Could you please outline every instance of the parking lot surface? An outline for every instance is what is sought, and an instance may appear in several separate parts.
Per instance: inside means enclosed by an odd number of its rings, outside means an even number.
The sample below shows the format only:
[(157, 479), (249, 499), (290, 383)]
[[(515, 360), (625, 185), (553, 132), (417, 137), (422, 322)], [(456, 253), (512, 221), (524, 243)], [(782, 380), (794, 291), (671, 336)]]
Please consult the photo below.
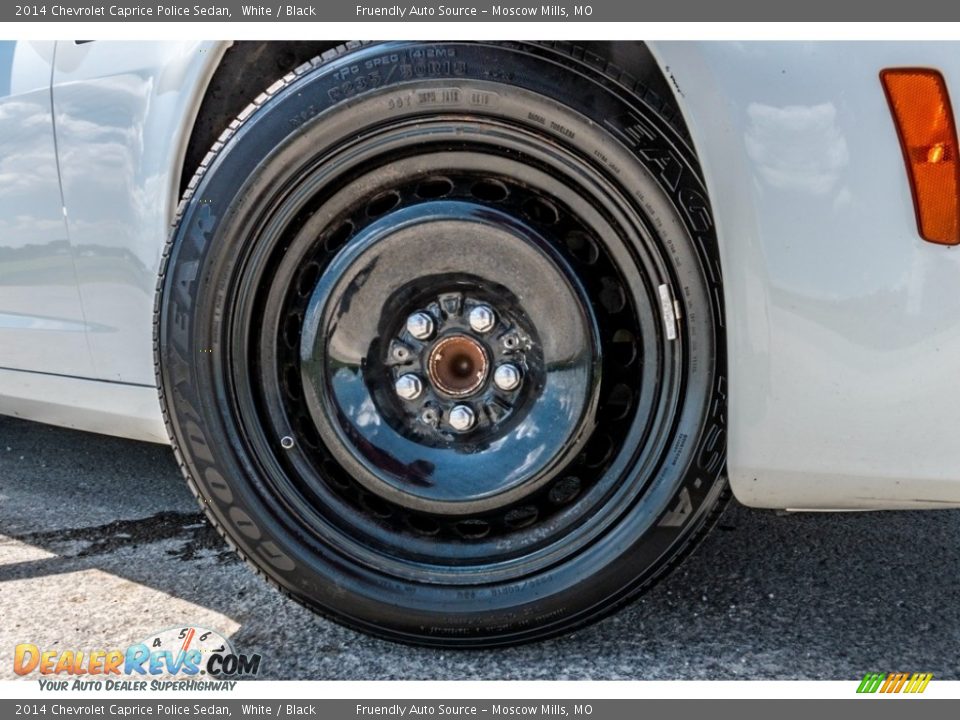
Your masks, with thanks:
[(57, 650), (124, 647), (162, 629), (192, 623), (229, 634), (237, 651), (262, 654), (262, 676), (277, 679), (857, 679), (868, 671), (933, 672), (936, 679), (960, 679), (960, 511), (811, 514), (781, 514), (747, 509), (732, 502), (705, 543), (668, 578), (623, 612), (576, 634), (524, 647), (486, 651), (415, 649), (373, 639), (321, 619), (276, 592), (239, 562), (205, 521), (181, 477), (169, 448), (45, 426), (0, 416), (0, 679), (11, 679), (13, 646), (26, 641)]

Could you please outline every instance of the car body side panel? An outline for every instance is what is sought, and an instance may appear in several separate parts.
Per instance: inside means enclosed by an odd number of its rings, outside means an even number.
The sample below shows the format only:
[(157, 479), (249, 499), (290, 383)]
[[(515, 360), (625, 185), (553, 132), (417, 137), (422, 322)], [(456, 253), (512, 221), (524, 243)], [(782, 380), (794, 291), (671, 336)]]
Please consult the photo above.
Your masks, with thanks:
[(161, 255), (177, 203), (182, 160), (196, 112), (208, 83), (228, 43), (192, 42), (93, 42), (79, 44), (67, 41), (58, 43), (53, 85), (53, 100), (64, 197), (72, 245), (76, 259), (80, 294), (87, 317), (96, 321), (88, 331), (95, 378), (153, 387), (152, 312)]
[(169, 442), (159, 406), (157, 391), (152, 387), (108, 382), (40, 373), (0, 369), (0, 414), (23, 418), (65, 427), (163, 444)]
[(886, 66), (929, 66), (943, 71), (955, 103), (960, 99), (960, 46), (940, 43), (668, 43), (654, 43), (652, 48), (673, 86), (702, 162), (718, 228), (725, 283), (729, 364), (729, 471), (735, 496), (748, 505), (799, 509), (929, 507), (960, 503), (960, 381), (960, 249), (927, 244), (919, 236), (901, 152), (877, 73)]
[(92, 365), (87, 343), (85, 316), (79, 298), (76, 274), (61, 201), (50, 94), (50, 79), (55, 50), (54, 42), (4, 42), (0, 42), (0, 367), (58, 374), (92, 375)]

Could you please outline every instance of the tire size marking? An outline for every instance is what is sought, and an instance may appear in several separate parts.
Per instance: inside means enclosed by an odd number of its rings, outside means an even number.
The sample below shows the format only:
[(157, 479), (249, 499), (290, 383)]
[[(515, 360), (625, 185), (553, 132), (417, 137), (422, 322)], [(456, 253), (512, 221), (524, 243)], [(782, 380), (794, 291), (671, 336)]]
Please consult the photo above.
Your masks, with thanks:
[(461, 105), (462, 91), (458, 88), (443, 88), (417, 91), (415, 96), (417, 105), (423, 107), (423, 106), (430, 107), (456, 105)]
[(439, 87), (392, 95), (385, 100), (388, 110), (401, 113), (419, 108), (465, 107), (490, 109), (496, 107), (499, 103), (499, 94), (485, 91), (476, 91), (464, 92), (460, 87)]

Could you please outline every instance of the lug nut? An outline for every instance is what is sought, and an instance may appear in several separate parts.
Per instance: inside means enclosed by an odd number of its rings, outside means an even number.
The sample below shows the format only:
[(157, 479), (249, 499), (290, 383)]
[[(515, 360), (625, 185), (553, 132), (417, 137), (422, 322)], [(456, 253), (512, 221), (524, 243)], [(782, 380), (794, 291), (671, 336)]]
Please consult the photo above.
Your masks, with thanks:
[(434, 322), (430, 315), (424, 312), (416, 312), (409, 316), (406, 322), (406, 329), (412, 336), (420, 340), (426, 340), (433, 334), (434, 328)]
[(469, 323), (472, 329), (479, 333), (485, 333), (490, 331), (496, 325), (496, 317), (493, 310), (489, 306), (483, 305), (478, 305), (471, 309), (469, 316)]
[(413, 374), (405, 374), (396, 379), (395, 385), (395, 390), (398, 396), (406, 400), (413, 400), (420, 396), (422, 392), (422, 384), (420, 378)]
[(505, 391), (510, 391), (515, 389), (520, 385), (521, 379), (521, 374), (519, 369), (514, 364), (506, 363), (497, 367), (494, 374), (494, 381), (498, 388)]
[(469, 430), (475, 424), (475, 415), (472, 409), (466, 405), (456, 405), (450, 411), (448, 419), (449, 425), (455, 430), (462, 432)]

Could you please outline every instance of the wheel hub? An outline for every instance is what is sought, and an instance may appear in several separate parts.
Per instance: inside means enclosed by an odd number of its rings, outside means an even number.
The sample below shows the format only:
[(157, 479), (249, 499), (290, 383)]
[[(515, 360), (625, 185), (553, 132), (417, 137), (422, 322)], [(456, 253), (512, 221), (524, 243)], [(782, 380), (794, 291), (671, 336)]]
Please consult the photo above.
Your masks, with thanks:
[[(458, 442), (476, 443), (493, 440), (518, 420), (513, 414), (543, 385), (542, 351), (537, 347), (536, 334), (521, 304), (503, 297), (503, 289), (481, 278), (463, 279), (464, 291), (442, 292), (449, 279), (438, 278), (438, 293), (407, 317), (404, 330), (395, 336), (389, 348), (387, 364), (392, 366), (396, 396), (406, 402), (400, 411), (410, 414), (404, 422), (408, 432), (436, 445)], [(422, 279), (417, 284), (429, 286), (436, 280)], [(526, 393), (520, 386), (525, 373), (527, 382)], [(388, 316), (394, 312), (393, 307), (383, 309)]]
[(488, 373), (487, 353), (481, 343), (469, 336), (457, 334), (440, 339), (433, 347), (429, 354), (427, 365), (430, 381), (437, 390), (452, 397), (467, 397), (475, 394), (485, 383)]

